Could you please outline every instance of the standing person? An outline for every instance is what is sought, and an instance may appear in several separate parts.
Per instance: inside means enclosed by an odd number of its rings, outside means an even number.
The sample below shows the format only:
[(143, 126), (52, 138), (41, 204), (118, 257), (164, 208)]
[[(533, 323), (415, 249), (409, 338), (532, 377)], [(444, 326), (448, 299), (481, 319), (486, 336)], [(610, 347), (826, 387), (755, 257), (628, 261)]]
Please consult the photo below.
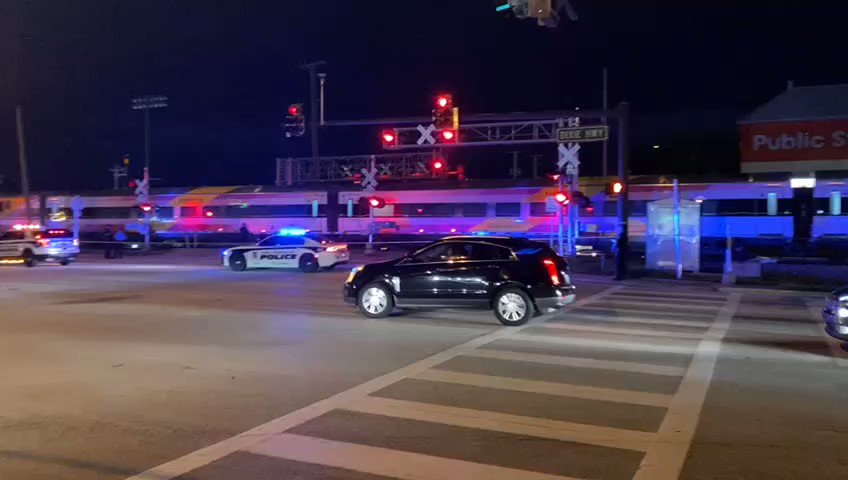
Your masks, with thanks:
[(107, 225), (104, 229), (102, 233), (102, 241), (105, 243), (104, 256), (105, 259), (109, 259), (113, 258), (113, 252), (114, 254), (113, 245), (113, 232), (111, 226)]
[(113, 238), (115, 243), (114, 244), (114, 258), (122, 258), (123, 256), (124, 243), (128, 240), (128, 237), (122, 226), (114, 234)]
[(243, 223), (239, 231), (240, 231), (241, 237), (241, 241), (244, 243), (250, 243), (252, 236), (252, 235), (246, 223)]

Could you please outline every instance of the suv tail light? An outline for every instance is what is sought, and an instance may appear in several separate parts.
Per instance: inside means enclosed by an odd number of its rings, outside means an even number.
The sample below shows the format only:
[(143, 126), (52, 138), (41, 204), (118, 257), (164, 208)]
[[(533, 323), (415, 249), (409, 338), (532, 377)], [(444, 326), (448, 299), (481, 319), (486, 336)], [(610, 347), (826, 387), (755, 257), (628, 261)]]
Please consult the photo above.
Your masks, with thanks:
[(43, 247), (49, 247), (51, 243), (51, 239), (39, 238), (37, 241), (38, 246)]
[(560, 274), (555, 262), (550, 259), (544, 259), (543, 262), (551, 281), (554, 286), (558, 286), (561, 285)]

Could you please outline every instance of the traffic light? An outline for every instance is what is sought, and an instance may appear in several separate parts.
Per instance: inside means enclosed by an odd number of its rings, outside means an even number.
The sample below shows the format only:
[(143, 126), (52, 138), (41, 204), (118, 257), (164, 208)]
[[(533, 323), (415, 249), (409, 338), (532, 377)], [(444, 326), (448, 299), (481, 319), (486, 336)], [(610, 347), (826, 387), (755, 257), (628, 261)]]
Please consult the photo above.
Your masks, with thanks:
[(559, 204), (562, 206), (567, 206), (570, 202), (571, 200), (568, 194), (564, 192), (558, 192), (553, 195), (553, 199)]
[(382, 208), (386, 206), (386, 202), (383, 198), (374, 196), (375, 197), (369, 197), (368, 200), (368, 205), (372, 208)]
[(432, 118), (434, 126), (439, 130), (452, 127), (454, 122), (453, 117), (453, 110), (454, 112), (452, 95), (448, 94), (441, 94), (436, 97)]
[(285, 125), (285, 135), (287, 138), (304, 136), (305, 130), (305, 117), (302, 103), (298, 103), (296, 104), (291, 104), (287, 111), (287, 122)]
[(389, 130), (384, 130), (381, 134), (381, 139), (383, 148), (389, 149), (397, 146), (398, 142), (398, 134), (396, 129)]
[(626, 186), (621, 180), (615, 180), (617, 181), (610, 182), (607, 186), (606, 193), (610, 196), (616, 196), (625, 192)]

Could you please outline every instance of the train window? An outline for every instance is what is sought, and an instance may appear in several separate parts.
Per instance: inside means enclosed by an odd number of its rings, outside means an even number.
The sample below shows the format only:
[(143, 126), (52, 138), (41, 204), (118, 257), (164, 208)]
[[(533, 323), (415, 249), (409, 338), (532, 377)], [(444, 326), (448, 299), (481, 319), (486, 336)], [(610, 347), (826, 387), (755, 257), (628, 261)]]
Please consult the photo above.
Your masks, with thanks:
[(82, 209), (82, 214), (81, 218), (86, 219), (128, 219), (132, 217), (132, 207), (87, 207)]
[(518, 202), (511, 202), (509, 203), (495, 203), (495, 213), (496, 217), (521, 217), (521, 204)]
[(531, 202), (530, 205), (530, 216), (538, 217), (549, 216), (554, 216), (556, 213), (547, 211), (546, 202)]
[(289, 205), (248, 205), (213, 206), (187, 206), (181, 207), (180, 216), (188, 218), (197, 218), (205, 216), (226, 218), (245, 218), (268, 217), (303, 217), (312, 216), (312, 205), (307, 204)]
[(412, 217), (416, 216), (429, 217), (453, 217), (457, 216), (470, 217), (486, 217), (487, 203), (443, 203), (439, 204), (433, 203), (411, 203), (409, 204), (394, 204), (394, 211), (396, 216), (407, 216)]

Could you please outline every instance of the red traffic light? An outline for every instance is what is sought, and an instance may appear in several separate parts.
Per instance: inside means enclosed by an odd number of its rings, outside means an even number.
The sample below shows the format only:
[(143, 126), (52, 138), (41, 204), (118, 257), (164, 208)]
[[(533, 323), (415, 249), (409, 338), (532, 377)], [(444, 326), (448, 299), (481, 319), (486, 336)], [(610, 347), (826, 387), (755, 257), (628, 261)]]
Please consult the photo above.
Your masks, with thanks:
[(454, 130), (446, 129), (441, 131), (441, 136), (444, 141), (449, 142), (455, 141), (456, 137), (456, 133)]
[(452, 96), (448, 94), (437, 95), (436, 102), (436, 107), (439, 109), (446, 109), (452, 107)]
[(289, 116), (302, 116), (303, 114), (303, 105), (301, 104), (291, 104), (288, 109), (288, 112)]
[(445, 165), (443, 161), (441, 160), (437, 160), (433, 162), (433, 167), (435, 170), (439, 170), (443, 169)]
[(370, 197), (368, 200), (368, 204), (373, 208), (381, 208), (385, 207), (386, 203), (385, 200), (379, 197)]
[(570, 198), (569, 197), (566, 193), (562, 192), (557, 192), (553, 197), (556, 202), (562, 205), (566, 205), (570, 202)]

